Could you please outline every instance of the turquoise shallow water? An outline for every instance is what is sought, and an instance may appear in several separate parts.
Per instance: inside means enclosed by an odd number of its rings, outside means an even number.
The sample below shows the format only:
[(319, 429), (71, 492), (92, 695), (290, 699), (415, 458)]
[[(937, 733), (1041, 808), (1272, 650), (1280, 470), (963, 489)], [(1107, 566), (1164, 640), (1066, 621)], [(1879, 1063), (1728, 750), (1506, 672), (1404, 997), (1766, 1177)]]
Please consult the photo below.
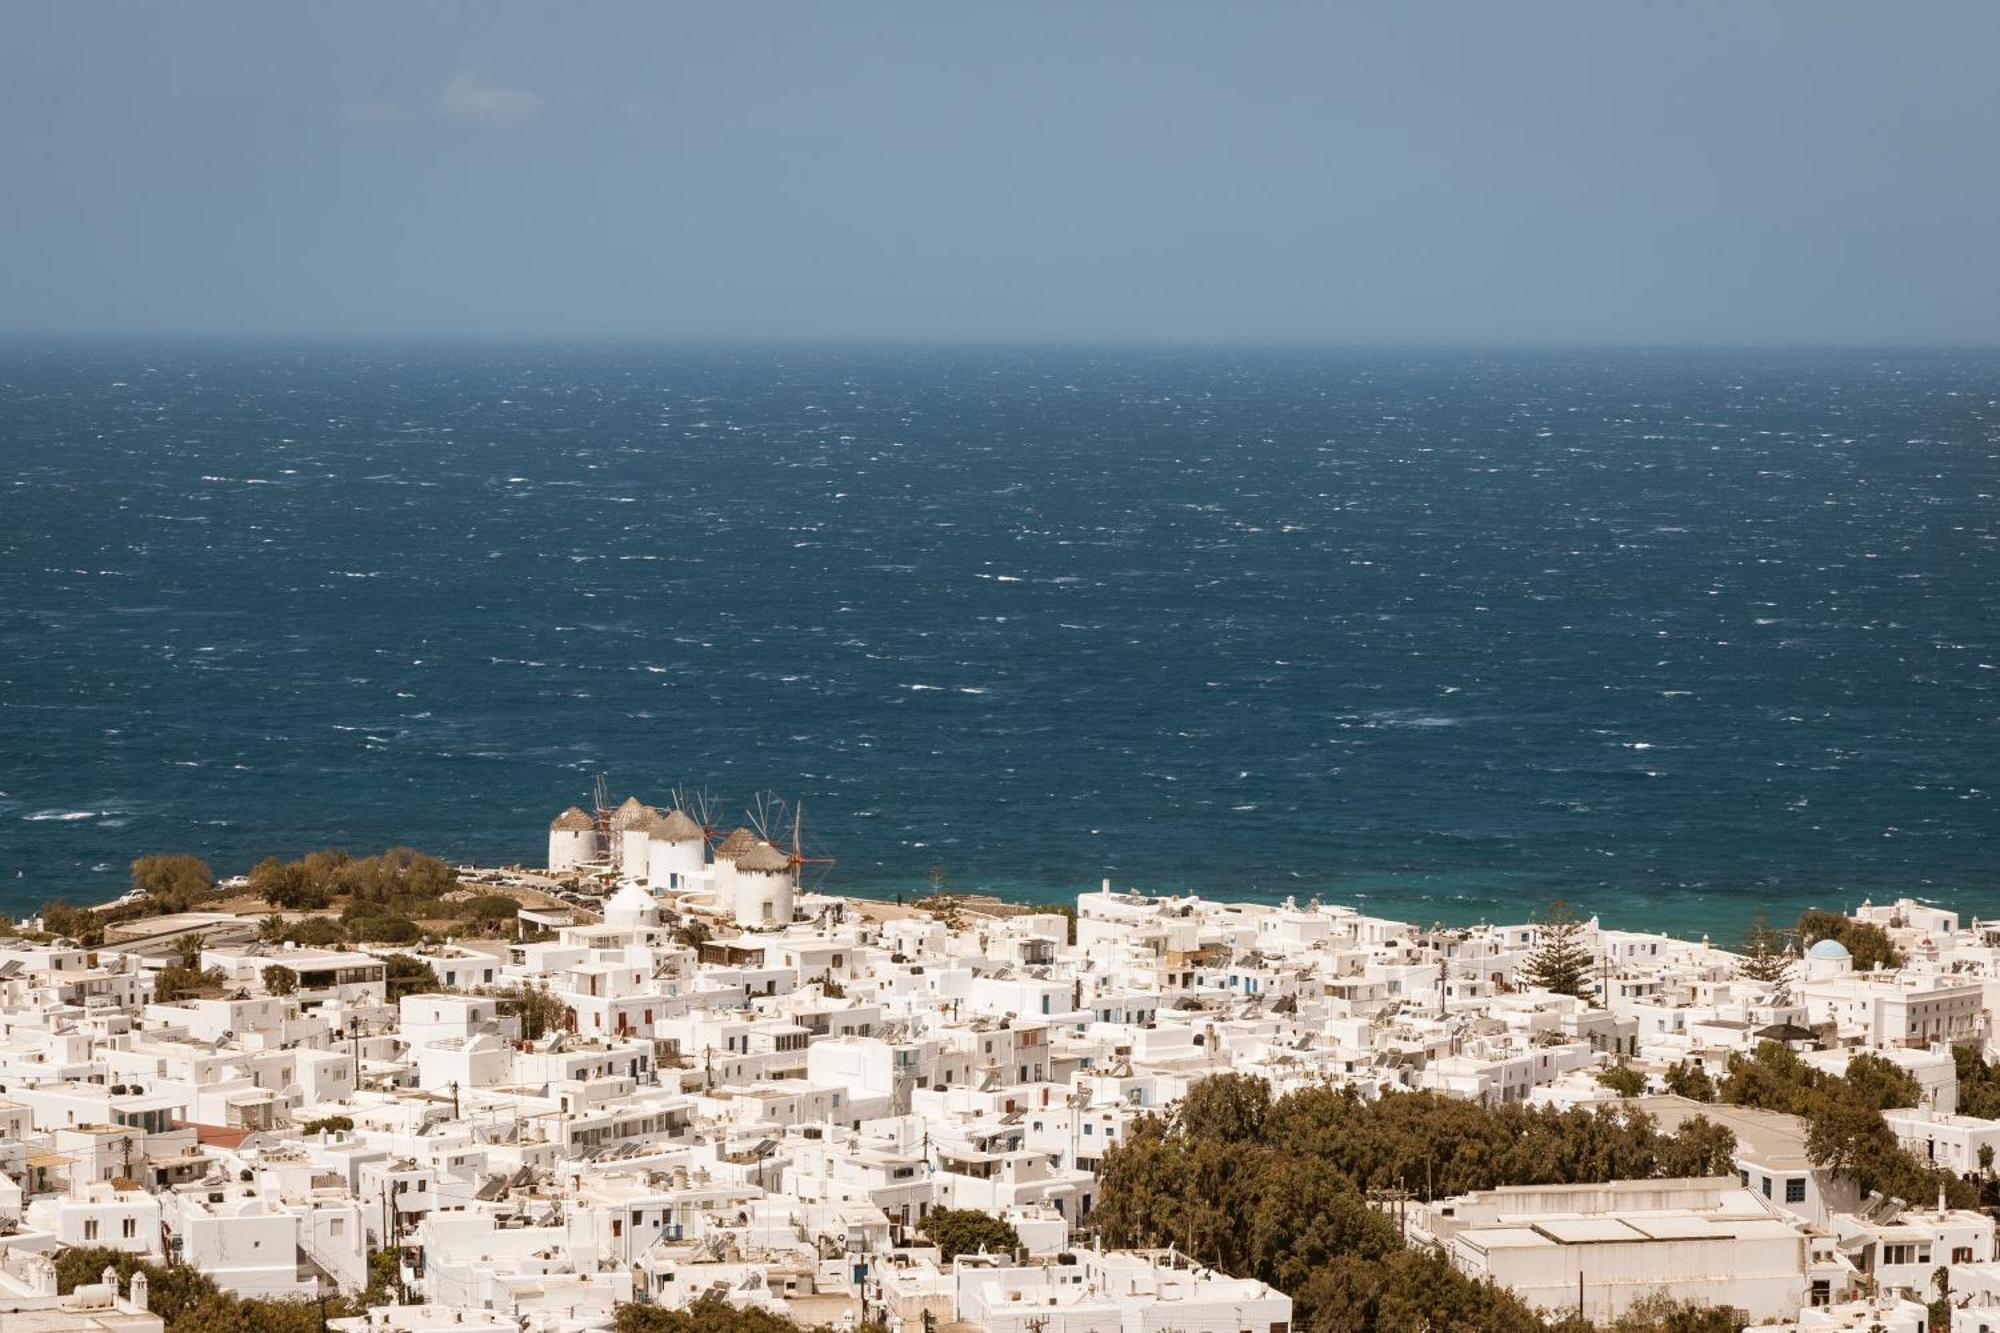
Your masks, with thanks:
[(189, 849), (235, 871), (267, 853), (406, 842), (484, 862), (539, 858), (545, 820), (606, 770), (620, 794), (704, 786), (729, 818), (768, 788), (805, 801), (809, 841), (836, 858), (828, 888), (913, 893), (937, 864), (959, 885), (1041, 897), (1114, 882), (1242, 895), (1324, 894), (1422, 920), (1519, 915), (1560, 892), (1620, 924), (1732, 933), (1749, 914), (1905, 892), (1996, 910), (1996, 354), (1304, 352), (321, 345), (99, 342), (0, 346), (0, 882), (9, 904), (110, 893), (137, 852)]

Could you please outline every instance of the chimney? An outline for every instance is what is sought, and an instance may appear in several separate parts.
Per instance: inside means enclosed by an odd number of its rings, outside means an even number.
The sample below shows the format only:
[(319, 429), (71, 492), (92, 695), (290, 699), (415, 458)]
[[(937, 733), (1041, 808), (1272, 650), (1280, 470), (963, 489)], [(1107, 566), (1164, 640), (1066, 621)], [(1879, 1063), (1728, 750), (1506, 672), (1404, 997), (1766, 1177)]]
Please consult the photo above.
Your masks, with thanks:
[(135, 1271), (129, 1282), (128, 1304), (133, 1313), (146, 1313), (149, 1307), (149, 1281), (143, 1269)]

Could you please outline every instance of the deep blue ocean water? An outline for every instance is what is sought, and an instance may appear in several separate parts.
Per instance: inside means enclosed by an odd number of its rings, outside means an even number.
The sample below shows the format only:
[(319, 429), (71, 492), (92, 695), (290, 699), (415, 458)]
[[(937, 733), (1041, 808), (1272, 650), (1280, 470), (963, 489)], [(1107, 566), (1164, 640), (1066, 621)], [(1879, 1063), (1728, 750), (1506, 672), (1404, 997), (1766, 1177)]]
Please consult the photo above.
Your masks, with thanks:
[(540, 859), (547, 819), (607, 772), (618, 795), (704, 787), (729, 819), (767, 788), (805, 802), (808, 843), (837, 858), (825, 886), (851, 892), (915, 891), (937, 865), (959, 886), (1036, 897), (1115, 883), (1240, 895), (1321, 894), (1422, 920), (1518, 916), (1561, 894), (1624, 925), (1733, 933), (1749, 915), (1907, 892), (2000, 912), (1995, 541), (2000, 539), (2000, 354), (889, 349), (467, 346), (101, 342), (0, 344), (0, 905), (111, 894), (136, 853), (188, 849), (232, 873), (271, 853), (403, 843), (486, 862)]

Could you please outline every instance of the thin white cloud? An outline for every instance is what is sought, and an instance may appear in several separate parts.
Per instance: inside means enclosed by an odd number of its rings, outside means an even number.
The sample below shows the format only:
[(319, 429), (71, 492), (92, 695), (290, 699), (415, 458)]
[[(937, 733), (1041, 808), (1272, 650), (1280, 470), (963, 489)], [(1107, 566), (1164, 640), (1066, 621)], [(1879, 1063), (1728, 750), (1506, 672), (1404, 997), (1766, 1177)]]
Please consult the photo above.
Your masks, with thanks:
[(455, 73), (444, 85), (438, 97), (438, 113), (450, 122), (471, 128), (503, 130), (521, 127), (537, 119), (546, 107), (545, 98), (532, 90), (508, 87), (494, 81), (485, 69), (475, 67)]

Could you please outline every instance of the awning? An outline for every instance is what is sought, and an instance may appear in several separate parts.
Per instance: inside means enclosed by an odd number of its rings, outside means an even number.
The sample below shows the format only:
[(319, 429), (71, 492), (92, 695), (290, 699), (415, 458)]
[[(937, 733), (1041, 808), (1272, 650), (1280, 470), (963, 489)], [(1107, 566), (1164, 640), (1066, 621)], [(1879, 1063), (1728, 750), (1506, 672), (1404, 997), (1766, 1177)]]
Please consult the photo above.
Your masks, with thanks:
[(40, 1153), (27, 1156), (26, 1165), (31, 1168), (45, 1168), (55, 1166), (71, 1164), (76, 1161), (75, 1157), (57, 1153)]

